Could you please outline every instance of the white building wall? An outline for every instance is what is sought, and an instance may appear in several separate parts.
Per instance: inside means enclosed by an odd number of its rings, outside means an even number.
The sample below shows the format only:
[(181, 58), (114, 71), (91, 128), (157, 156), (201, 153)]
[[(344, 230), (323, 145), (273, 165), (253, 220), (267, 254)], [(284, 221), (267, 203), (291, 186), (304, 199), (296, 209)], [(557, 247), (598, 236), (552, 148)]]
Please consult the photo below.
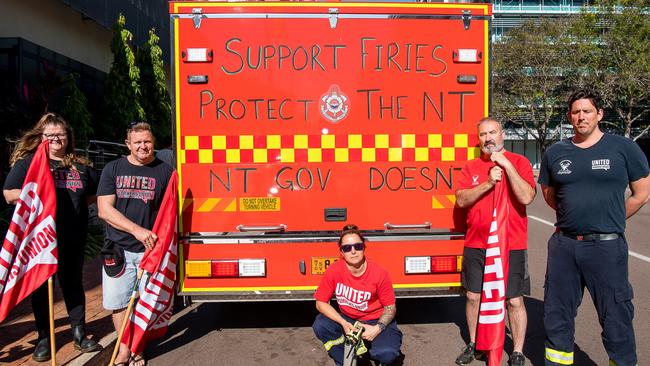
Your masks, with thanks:
[(2, 12), (0, 10), (0, 37), (20, 37), (104, 72), (108, 72), (112, 61), (112, 54), (110, 50), (111, 31), (89, 19), (83, 20), (82, 14), (74, 10), (57, 0), (3, 0)]

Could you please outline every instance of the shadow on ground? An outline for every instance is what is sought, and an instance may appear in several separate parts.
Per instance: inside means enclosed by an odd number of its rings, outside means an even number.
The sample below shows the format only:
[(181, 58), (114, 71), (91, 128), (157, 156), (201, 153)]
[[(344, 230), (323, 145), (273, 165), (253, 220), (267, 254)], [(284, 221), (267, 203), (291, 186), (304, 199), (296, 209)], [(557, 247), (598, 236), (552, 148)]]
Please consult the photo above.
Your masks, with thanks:
[[(154, 358), (190, 343), (215, 330), (245, 328), (277, 328), (310, 327), (317, 313), (312, 303), (304, 302), (259, 302), (257, 303), (211, 303), (195, 304), (171, 324), (167, 335), (151, 344), (147, 349), (146, 358)], [(465, 297), (450, 297), (445, 298), (399, 299), (397, 303), (398, 313), (397, 318), (398, 324), (443, 324), (454, 323), (458, 329), (457, 337), (465, 342), (469, 342), (469, 335), (465, 318)], [(526, 298), (525, 303), (528, 315), (528, 325), (524, 353), (532, 365), (544, 365), (544, 345), (545, 335), (543, 327), (543, 302), (533, 298)], [(598, 366), (593, 360), (576, 345), (575, 354), (575, 365)], [(513, 344), (508, 332), (504, 347), (507, 354), (512, 353)], [(400, 364), (408, 359), (407, 355), (401, 357)]]
[[(0, 362), (13, 363), (31, 355), (37, 339), (31, 304), (31, 296), (28, 296), (13, 309), (7, 319), (0, 326)], [(84, 265), (84, 274), (83, 283), (86, 293), (101, 287), (101, 262), (98, 257), (87, 261)], [(86, 332), (97, 341), (113, 331), (113, 327), (110, 316), (104, 316), (94, 315), (94, 319), (87, 320), (91, 316), (87, 314)], [(72, 336), (67, 313), (64, 309), (62, 313), (56, 313), (55, 328), (63, 327), (55, 333), (57, 350), (72, 341)], [(60, 288), (55, 280), (54, 302), (56, 308), (63, 306), (63, 300)], [(27, 341), (21, 341), (27, 335)], [(87, 295), (87, 309), (89, 299)]]
[[(1, 347), (0, 358), (0, 362), (12, 363), (30, 355), (33, 351), (36, 344), (37, 335), (34, 329), (34, 322), (32, 320), (11, 324), (12, 332), (7, 332), (2, 335), (3, 341), (3, 345), (15, 343), (9, 348)], [(103, 317), (87, 323), (86, 326), (88, 334), (92, 334), (94, 339), (98, 341), (112, 331), (112, 323), (110, 317)], [(62, 346), (72, 342), (72, 333), (69, 324), (69, 320), (66, 318), (55, 319), (55, 327), (63, 326), (64, 328), (55, 332), (56, 346), (57, 350), (60, 350)], [(14, 342), (18, 339), (22, 338), (24, 334), (32, 332), (33, 338), (26, 344), (19, 344)], [(5, 337), (5, 335), (21, 335), (17, 338), (14, 336), (10, 339)]]
[(166, 336), (156, 341), (147, 348), (146, 357), (153, 358), (190, 343), (213, 331), (218, 331), (225, 328), (275, 328), (310, 327), (317, 313), (315, 307), (305, 302), (274, 302), (250, 303), (205, 303), (192, 305), (191, 309), (171, 324)]

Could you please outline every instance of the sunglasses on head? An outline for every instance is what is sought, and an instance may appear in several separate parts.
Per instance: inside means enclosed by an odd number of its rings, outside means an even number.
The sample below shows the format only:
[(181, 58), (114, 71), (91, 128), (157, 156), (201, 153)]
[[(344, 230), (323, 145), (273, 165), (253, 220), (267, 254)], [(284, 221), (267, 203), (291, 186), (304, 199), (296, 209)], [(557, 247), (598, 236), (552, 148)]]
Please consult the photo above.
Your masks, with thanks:
[(341, 251), (345, 253), (347, 253), (351, 251), (354, 246), (355, 251), (363, 251), (365, 247), (365, 245), (363, 242), (359, 242), (357, 243), (342, 245), (340, 247)]

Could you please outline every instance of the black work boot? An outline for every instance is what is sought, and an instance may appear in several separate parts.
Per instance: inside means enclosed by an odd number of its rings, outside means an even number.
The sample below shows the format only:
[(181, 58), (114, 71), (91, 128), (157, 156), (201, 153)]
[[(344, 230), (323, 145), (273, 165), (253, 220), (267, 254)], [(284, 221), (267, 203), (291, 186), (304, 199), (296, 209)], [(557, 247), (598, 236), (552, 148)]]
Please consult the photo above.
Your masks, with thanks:
[(510, 366), (524, 366), (525, 364), (525, 356), (520, 352), (516, 352), (516, 351), (511, 354), (510, 358), (509, 363)]
[(467, 365), (476, 359), (479, 360), (483, 358), (483, 353), (480, 351), (476, 351), (475, 347), (476, 347), (475, 343), (471, 342), (464, 348), (462, 352), (454, 362), (458, 365)]
[(41, 338), (40, 335), (31, 358), (38, 362), (44, 362), (50, 360), (51, 356), (50, 345), (50, 337), (45, 337)]
[(83, 353), (88, 352), (94, 351), (102, 347), (95, 341), (86, 337), (84, 325), (77, 325), (72, 328), (74, 348), (78, 350)]

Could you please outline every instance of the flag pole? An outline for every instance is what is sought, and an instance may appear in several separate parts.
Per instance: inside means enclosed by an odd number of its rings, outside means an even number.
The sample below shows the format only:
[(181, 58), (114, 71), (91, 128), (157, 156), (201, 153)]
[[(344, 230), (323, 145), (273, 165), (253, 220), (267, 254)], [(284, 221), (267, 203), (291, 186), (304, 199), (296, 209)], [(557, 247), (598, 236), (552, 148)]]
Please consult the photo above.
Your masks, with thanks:
[(120, 346), (124, 331), (129, 320), (131, 311), (134, 303), (135, 297), (139, 287), (139, 283), (143, 274), (143, 270), (139, 268), (137, 275), (136, 283), (135, 283), (130, 300), (128, 305), (121, 325), (118, 334), (116, 342), (112, 356), (109, 365), (114, 365), (115, 360), (117, 356)]
[(52, 366), (56, 366), (56, 352), (55, 335), (54, 316), (54, 312), (53, 303), (54, 305), (53, 296), (53, 275), (48, 280), (48, 289), (49, 311), (50, 338), (51, 358), (51, 362)]

